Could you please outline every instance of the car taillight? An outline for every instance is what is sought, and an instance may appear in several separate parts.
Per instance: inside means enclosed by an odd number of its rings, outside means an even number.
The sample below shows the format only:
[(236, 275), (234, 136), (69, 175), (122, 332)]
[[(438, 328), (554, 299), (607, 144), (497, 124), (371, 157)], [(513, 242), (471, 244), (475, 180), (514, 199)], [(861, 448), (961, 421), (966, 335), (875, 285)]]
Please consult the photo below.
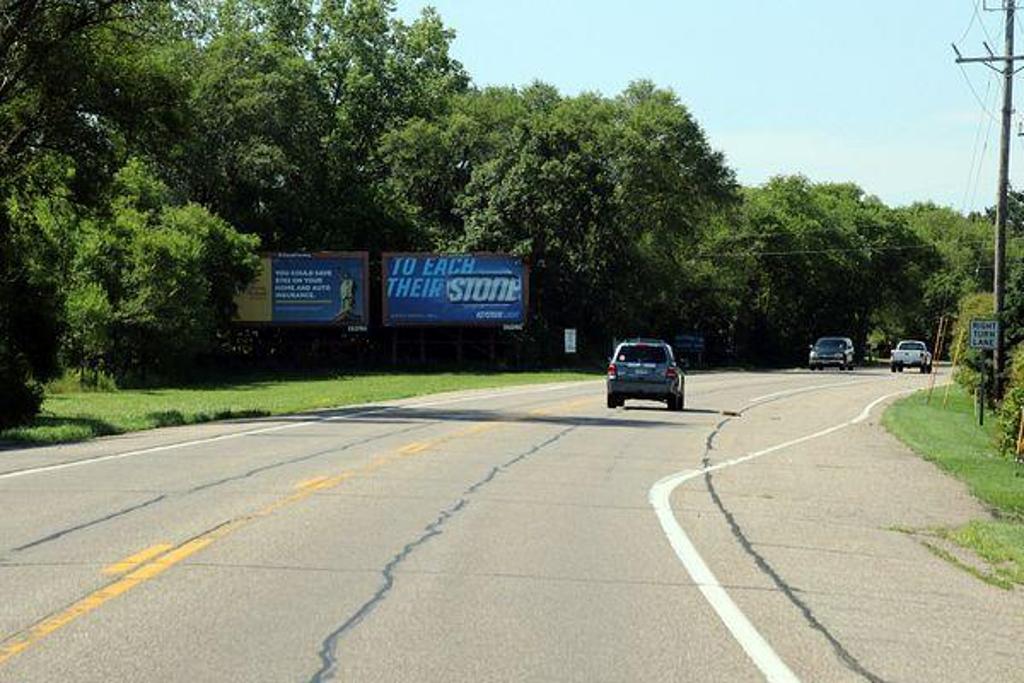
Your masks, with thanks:
[(668, 367), (665, 374), (666, 379), (675, 379), (679, 376), (676, 368), (672, 367)]
[(617, 379), (617, 366), (613, 363), (609, 365), (607, 371), (607, 375), (609, 379)]

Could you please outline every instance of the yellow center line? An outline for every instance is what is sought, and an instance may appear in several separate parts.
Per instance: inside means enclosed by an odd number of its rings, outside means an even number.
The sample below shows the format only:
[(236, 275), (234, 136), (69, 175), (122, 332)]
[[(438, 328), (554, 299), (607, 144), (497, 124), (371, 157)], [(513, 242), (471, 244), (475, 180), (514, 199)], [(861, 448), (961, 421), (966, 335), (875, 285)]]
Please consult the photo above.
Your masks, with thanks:
[(141, 564), (156, 557), (171, 549), (174, 545), (167, 543), (162, 543), (151, 546), (125, 558), (115, 563), (110, 564), (103, 568), (102, 573), (105, 575), (119, 575), (129, 571), (135, 568)]
[(295, 486), (296, 489), (300, 489), (314, 488), (322, 483), (322, 482), (328, 478), (325, 476), (318, 476), (298, 483)]
[(402, 447), (397, 451), (403, 455), (411, 455), (426, 450), (430, 447), (429, 444), (421, 442), (414, 442)]
[[(489, 422), (449, 433), (431, 440), (409, 444), (397, 449), (390, 455), (377, 455), (360, 467), (343, 471), (333, 476), (321, 476), (303, 481), (296, 485), (296, 491), (270, 503), (252, 513), (231, 520), (177, 546), (166, 544), (154, 545), (104, 569), (104, 574), (129, 573), (78, 600), (66, 608), (0, 641), (0, 665), (67, 625), (97, 609), (107, 602), (152, 579), (218, 540), (251, 523), (308, 498), (317, 492), (333, 488), (360, 474), (368, 474), (400, 458), (423, 452), (454, 439), (495, 429), (506, 424), (525, 422), (529, 418), (518, 418), (513, 420)], [(544, 409), (532, 411), (528, 415), (536, 416), (574, 407), (593, 400), (588, 398), (558, 403)]]
[(65, 609), (41, 621), (0, 645), (0, 665), (47, 636), (79, 618), (97, 609), (110, 600), (149, 580), (213, 542), (213, 538), (199, 537), (183, 544), (160, 557), (132, 571), (123, 577), (86, 596)]

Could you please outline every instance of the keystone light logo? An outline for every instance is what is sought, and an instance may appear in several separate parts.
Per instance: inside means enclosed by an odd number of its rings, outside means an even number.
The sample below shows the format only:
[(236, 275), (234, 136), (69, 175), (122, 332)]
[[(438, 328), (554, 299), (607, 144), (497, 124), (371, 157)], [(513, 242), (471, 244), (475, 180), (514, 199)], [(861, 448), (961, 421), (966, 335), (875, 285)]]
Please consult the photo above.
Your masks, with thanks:
[(507, 276), (471, 276), (467, 277), (455, 277), (447, 280), (447, 298), (450, 303), (460, 304), (467, 303), (473, 304), (482, 303), (514, 303), (519, 301), (521, 296), (521, 284), (518, 278)]

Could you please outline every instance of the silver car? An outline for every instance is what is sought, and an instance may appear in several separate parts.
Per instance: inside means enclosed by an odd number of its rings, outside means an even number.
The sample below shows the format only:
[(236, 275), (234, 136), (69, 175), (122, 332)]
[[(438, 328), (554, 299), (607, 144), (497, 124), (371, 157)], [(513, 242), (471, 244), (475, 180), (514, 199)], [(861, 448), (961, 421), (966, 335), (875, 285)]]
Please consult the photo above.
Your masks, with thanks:
[(665, 402), (669, 410), (683, 411), (685, 381), (683, 373), (676, 362), (671, 346), (660, 340), (635, 339), (626, 341), (618, 345), (608, 367), (607, 376), (607, 406), (611, 409), (623, 406), (626, 399), (645, 399)]

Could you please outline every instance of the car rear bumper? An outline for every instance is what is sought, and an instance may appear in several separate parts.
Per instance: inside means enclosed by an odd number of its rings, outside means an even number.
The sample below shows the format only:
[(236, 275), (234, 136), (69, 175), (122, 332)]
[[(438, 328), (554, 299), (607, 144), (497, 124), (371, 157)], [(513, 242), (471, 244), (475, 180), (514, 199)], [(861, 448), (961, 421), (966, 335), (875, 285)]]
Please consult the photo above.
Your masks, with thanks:
[(616, 379), (607, 381), (607, 390), (609, 394), (613, 394), (625, 398), (650, 398), (659, 399), (677, 393), (676, 384), (670, 380), (662, 382), (646, 382)]

